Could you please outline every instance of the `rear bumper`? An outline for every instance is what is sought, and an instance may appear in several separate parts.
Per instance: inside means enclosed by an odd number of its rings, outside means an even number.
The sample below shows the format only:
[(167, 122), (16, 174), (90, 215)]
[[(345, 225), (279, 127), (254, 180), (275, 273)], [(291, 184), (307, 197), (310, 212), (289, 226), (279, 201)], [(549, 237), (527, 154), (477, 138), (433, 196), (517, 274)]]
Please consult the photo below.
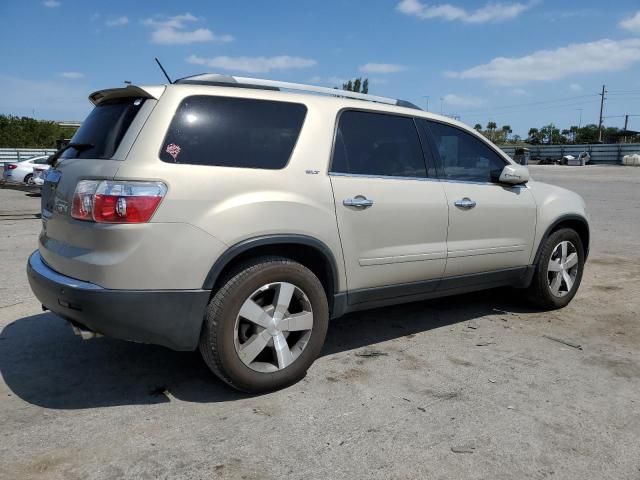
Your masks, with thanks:
[(39, 252), (35, 251), (29, 258), (27, 269), (28, 279), (33, 293), (46, 308), (66, 319), (72, 320), (106, 336), (132, 341), (162, 345), (175, 350), (194, 350), (197, 346), (206, 306), (211, 292), (204, 290), (121, 290), (107, 289), (91, 283), (78, 280), (60, 274), (52, 269), (43, 262)]

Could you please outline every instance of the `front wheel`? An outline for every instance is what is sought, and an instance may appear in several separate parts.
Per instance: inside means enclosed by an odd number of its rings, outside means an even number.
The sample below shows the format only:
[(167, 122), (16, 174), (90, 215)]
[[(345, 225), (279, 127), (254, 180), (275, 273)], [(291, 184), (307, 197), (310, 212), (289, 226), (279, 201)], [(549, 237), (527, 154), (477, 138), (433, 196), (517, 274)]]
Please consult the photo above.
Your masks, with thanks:
[(535, 273), (528, 293), (531, 300), (539, 306), (548, 309), (557, 309), (566, 306), (576, 294), (580, 284), (584, 267), (584, 248), (580, 237), (574, 230), (566, 228), (552, 233), (546, 240), (542, 246)]
[(257, 393), (279, 389), (292, 384), (303, 378), (307, 370), (319, 354), (325, 339), (329, 318), (327, 298), (321, 282), (310, 270), (298, 263), (282, 257), (261, 257), (240, 266), (226, 280), (210, 301), (200, 339), (199, 348), (206, 363), (215, 374), (234, 388), (251, 393)]

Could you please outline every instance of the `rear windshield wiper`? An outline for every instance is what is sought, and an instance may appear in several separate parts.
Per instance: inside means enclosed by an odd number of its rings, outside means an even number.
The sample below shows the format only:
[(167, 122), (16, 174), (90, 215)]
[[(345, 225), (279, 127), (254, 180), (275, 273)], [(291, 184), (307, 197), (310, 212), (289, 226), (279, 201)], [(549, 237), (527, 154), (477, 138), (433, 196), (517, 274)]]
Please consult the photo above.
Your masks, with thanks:
[(47, 159), (47, 164), (54, 166), (62, 154), (69, 148), (73, 148), (79, 151), (86, 150), (95, 146), (94, 144), (88, 143), (70, 143), (60, 149), (52, 155)]

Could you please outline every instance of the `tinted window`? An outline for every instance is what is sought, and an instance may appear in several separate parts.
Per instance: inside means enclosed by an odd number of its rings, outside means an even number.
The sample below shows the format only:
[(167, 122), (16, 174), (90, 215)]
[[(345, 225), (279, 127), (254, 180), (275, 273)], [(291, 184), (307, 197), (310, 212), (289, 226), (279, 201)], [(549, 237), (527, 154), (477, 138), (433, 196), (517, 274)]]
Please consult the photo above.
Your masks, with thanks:
[(332, 167), (332, 172), (341, 173), (383, 176), (426, 177), (426, 167), (417, 131), (412, 118), (383, 114), (355, 111), (346, 111), (341, 114), (336, 135)]
[(505, 161), (485, 143), (472, 135), (457, 128), (434, 122), (428, 122), (441, 162), (444, 178), (456, 180), (491, 182), (491, 171), (501, 171), (505, 165)]
[(159, 156), (163, 161), (173, 163), (269, 169), (280, 169), (286, 165), (299, 135), (306, 113), (306, 107), (299, 104), (249, 99), (207, 96), (191, 96), (182, 101), (172, 121), (166, 136)]
[(70, 147), (62, 154), (61, 158), (78, 158), (107, 159), (112, 158), (127, 130), (144, 102), (144, 99), (128, 97), (109, 101), (105, 101), (96, 106), (82, 124), (71, 140), (72, 143), (92, 144), (94, 146), (80, 151)]

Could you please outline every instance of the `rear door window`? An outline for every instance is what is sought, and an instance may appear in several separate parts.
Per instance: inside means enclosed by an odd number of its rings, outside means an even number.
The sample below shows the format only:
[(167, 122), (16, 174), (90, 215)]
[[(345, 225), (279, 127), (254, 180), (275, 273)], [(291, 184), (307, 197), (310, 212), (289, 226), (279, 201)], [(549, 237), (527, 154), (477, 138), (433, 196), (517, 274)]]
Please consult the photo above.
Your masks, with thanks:
[(108, 159), (113, 157), (126, 132), (145, 101), (143, 98), (127, 97), (102, 102), (96, 106), (82, 124), (71, 140), (72, 143), (85, 144), (91, 144), (93, 147), (77, 150), (71, 146), (61, 156), (61, 158)]
[(171, 163), (266, 169), (280, 169), (285, 167), (288, 162), (296, 143), (303, 124), (307, 109), (304, 105), (295, 103), (229, 97), (201, 96), (186, 97), (179, 106), (168, 130), (160, 152), (160, 160)]
[(425, 178), (427, 173), (419, 136), (412, 118), (402, 116), (360, 111), (345, 111), (340, 116), (336, 137), (331, 172), (357, 175)]

